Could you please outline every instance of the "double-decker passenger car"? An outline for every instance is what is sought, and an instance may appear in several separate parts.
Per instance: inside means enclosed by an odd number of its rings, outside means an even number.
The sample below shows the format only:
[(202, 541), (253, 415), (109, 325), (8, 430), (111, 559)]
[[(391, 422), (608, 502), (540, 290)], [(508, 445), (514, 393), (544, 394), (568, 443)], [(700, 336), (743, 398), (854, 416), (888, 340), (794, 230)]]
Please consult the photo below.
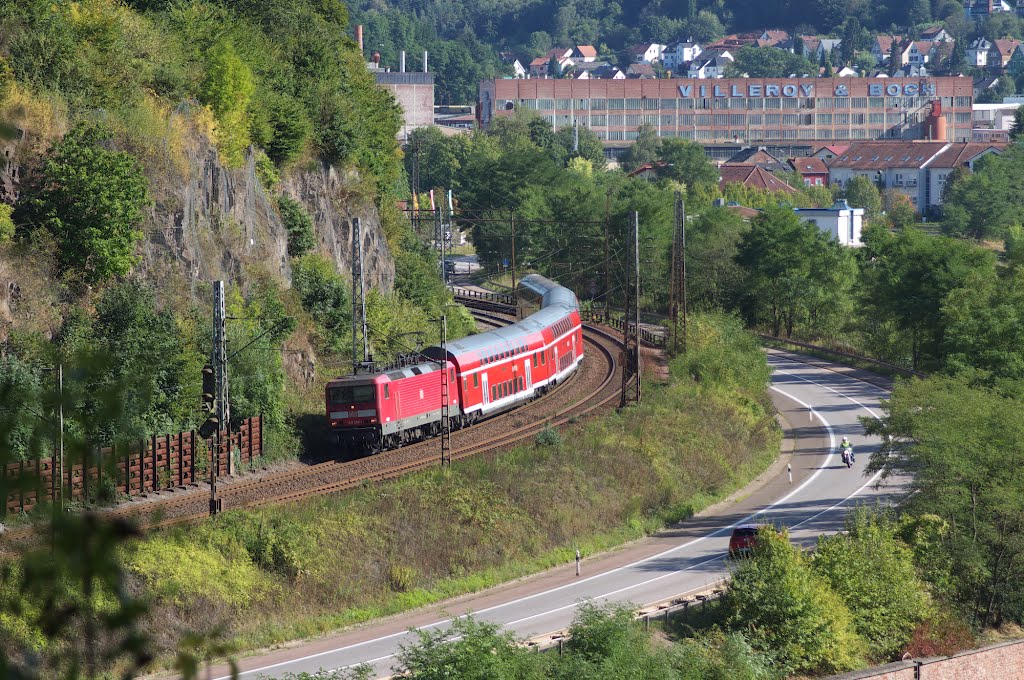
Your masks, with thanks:
[(329, 383), (326, 390), (328, 420), (342, 444), (376, 451), (397, 446), (440, 433), (443, 391), (447, 388), (452, 429), (457, 429), (535, 398), (572, 374), (583, 360), (583, 336), (576, 297), (571, 291), (543, 277), (531, 274), (521, 280), (518, 292), (525, 305), (536, 305), (539, 310), (514, 324), (447, 343), (447, 353), (440, 347), (430, 347), (423, 352), (424, 358), (434, 360), (395, 370), (340, 378)]

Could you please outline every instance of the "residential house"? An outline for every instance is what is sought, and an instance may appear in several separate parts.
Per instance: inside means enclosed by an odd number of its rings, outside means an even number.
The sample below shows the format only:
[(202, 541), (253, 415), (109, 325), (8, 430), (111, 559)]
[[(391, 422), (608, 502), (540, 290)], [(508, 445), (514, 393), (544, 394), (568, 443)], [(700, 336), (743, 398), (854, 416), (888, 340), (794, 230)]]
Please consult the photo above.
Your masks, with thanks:
[(926, 186), (926, 204), (928, 211), (934, 211), (940, 207), (942, 202), (942, 193), (949, 176), (954, 169), (963, 167), (973, 172), (976, 161), (991, 153), (1000, 153), (1007, 145), (1003, 143), (952, 143), (928, 162), (926, 169), (926, 176), (923, 180)]
[(746, 186), (766, 191), (789, 193), (797, 193), (795, 189), (766, 170), (755, 165), (739, 164), (724, 164), (719, 167), (720, 178), (719, 183), (720, 189), (724, 190), (726, 185), (736, 183)]
[(691, 63), (688, 70), (688, 77), (691, 78), (703, 79), (707, 78), (711, 79), (724, 77), (727, 66), (734, 61), (733, 56), (727, 51), (714, 51), (708, 50)]
[(848, 149), (850, 145), (830, 145), (819, 148), (812, 156), (812, 157), (820, 159), (826, 162), (826, 164), (834, 158), (843, 155)]
[(518, 78), (527, 78), (529, 74), (527, 67), (523, 65), (523, 60), (517, 58), (515, 54), (509, 51), (503, 51), (499, 53), (501, 61), (505, 64), (510, 66), (513, 73), (513, 77)]
[(843, 153), (829, 161), (829, 183), (843, 188), (856, 176), (866, 177), (883, 189), (897, 191), (907, 196), (917, 211), (925, 214), (941, 206), (941, 190), (949, 173), (956, 167), (973, 168), (973, 163), (983, 155), (1000, 150), (998, 145), (957, 142), (928, 142), (875, 141), (851, 144)]
[(657, 171), (661, 168), (666, 167), (667, 163), (663, 161), (657, 161), (652, 163), (647, 163), (637, 168), (628, 174), (628, 176), (642, 179), (653, 182), (658, 179)]
[(755, 165), (763, 169), (773, 173), (784, 172), (789, 172), (790, 170), (786, 162), (776, 157), (770, 153), (763, 147), (750, 147), (741, 150), (729, 158), (725, 163), (729, 165)]
[(683, 68), (685, 64), (691, 62), (699, 56), (702, 50), (700, 46), (690, 38), (688, 41), (680, 41), (674, 42), (668, 45), (662, 55), (662, 64), (665, 69), (673, 71)]
[(825, 55), (825, 51), (822, 45), (822, 40), (815, 36), (801, 36), (801, 42), (803, 46), (801, 53), (802, 56), (815, 63), (819, 63)]
[(812, 209), (793, 209), (797, 216), (803, 221), (810, 222), (833, 237), (842, 245), (850, 247), (858, 247), (863, 245), (861, 239), (865, 210), (861, 208), (852, 208), (845, 199), (836, 201), (830, 208)]
[(764, 30), (759, 36), (753, 44), (757, 47), (780, 47), (788, 41), (792, 45), (790, 35), (785, 30)]
[(883, 64), (888, 63), (891, 55), (892, 48), (894, 41), (898, 44), (902, 42), (902, 36), (895, 35), (889, 36), (881, 35), (877, 35), (874, 40), (871, 47), (870, 53), (876, 64)]
[(854, 69), (848, 66), (844, 66), (843, 68), (836, 72), (836, 77), (857, 77), (859, 76), (858, 72)]
[(901, 65), (922, 65), (930, 62), (931, 56), (935, 48), (935, 44), (929, 41), (907, 41), (900, 45), (901, 53)]
[(588, 45), (578, 45), (573, 48), (571, 56), (577, 64), (580, 63), (592, 63), (597, 61), (598, 54), (595, 47)]
[(800, 176), (805, 186), (828, 186), (829, 182), (829, 172), (828, 165), (821, 158), (810, 156), (812, 157), (805, 157), (789, 159), (788, 164), (792, 171)]
[(966, 0), (965, 7), (965, 14), (968, 19), (973, 19), (977, 21), (985, 19), (994, 14), (1015, 11), (1006, 0)]
[[(531, 61), (529, 69), (530, 77), (537, 78), (558, 77), (568, 68), (574, 66), (575, 62), (572, 58), (572, 49), (556, 48), (551, 50), (544, 57), (539, 57)], [(549, 65), (553, 59), (558, 64), (558, 73), (549, 73)]]
[(652, 64), (648, 63), (636, 63), (629, 66), (626, 71), (626, 77), (630, 79), (653, 79), (657, 78), (657, 75)]
[(635, 45), (630, 48), (629, 52), (633, 63), (648, 63), (661, 62), (662, 54), (666, 47), (665, 45), (654, 43), (645, 43), (643, 44)]
[(895, 78), (924, 78), (928, 76), (928, 70), (926, 66), (922, 64), (918, 65), (906, 65), (895, 71), (891, 76)]
[(613, 80), (623, 80), (627, 78), (624, 72), (616, 67), (606, 63), (596, 70), (592, 71), (590, 76), (592, 79)]
[(612, 68), (610, 63), (604, 61), (595, 61), (591, 62), (579, 62), (574, 65), (572, 71), (572, 77), (575, 79), (596, 79), (601, 77), (597, 72)]
[(953, 37), (941, 26), (935, 26), (924, 29), (921, 34), (921, 39), (932, 42), (937, 43), (949, 42), (953, 41)]
[(1021, 45), (1022, 41), (1008, 38), (1006, 39), (999, 39), (992, 41), (993, 46), (988, 59), (990, 68), (1002, 70), (1007, 69), (1008, 65), (1012, 58), (1014, 53)]
[(1015, 78), (1023, 73), (1024, 73), (1024, 44), (1018, 44), (1005, 66), (1006, 71), (1015, 77)]
[(969, 66), (979, 68), (987, 68), (989, 65), (989, 60), (993, 45), (991, 41), (984, 37), (980, 37), (971, 42), (966, 51), (966, 59)]

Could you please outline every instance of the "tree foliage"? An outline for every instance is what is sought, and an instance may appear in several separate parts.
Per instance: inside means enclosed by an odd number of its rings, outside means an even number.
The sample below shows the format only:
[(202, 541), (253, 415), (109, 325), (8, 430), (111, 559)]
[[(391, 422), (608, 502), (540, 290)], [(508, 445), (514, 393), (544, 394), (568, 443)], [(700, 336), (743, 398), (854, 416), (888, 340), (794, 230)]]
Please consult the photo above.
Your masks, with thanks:
[(834, 673), (857, 667), (864, 650), (864, 643), (855, 631), (854, 619), (846, 605), (829, 587), (826, 581), (815, 572), (808, 557), (790, 543), (786, 534), (780, 534), (772, 527), (764, 527), (758, 533), (758, 546), (753, 557), (743, 562), (734, 572), (726, 603), (727, 625), (745, 633), (754, 649), (771, 658), (776, 668), (785, 673)]
[(45, 230), (56, 240), (60, 262), (66, 271), (92, 284), (127, 275), (137, 261), (136, 248), (143, 235), (139, 229), (148, 200), (148, 184), (137, 161), (129, 154), (105, 149), (109, 134), (102, 126), (79, 124), (50, 149), (41, 172), (33, 178), (16, 207), (13, 220), (26, 232)]

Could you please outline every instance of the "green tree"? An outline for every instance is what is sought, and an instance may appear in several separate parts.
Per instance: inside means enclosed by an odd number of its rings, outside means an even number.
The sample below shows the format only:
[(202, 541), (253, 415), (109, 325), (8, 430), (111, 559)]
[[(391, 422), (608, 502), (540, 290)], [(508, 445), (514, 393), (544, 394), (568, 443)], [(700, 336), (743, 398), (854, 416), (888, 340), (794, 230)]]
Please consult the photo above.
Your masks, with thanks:
[(908, 229), (893, 235), (881, 230), (867, 232), (866, 237), (860, 289), (865, 322), (862, 326), (870, 344), (874, 332), (883, 332), (885, 323), (892, 323), (899, 333), (898, 346), (884, 347), (876, 345), (871, 348), (876, 354), (896, 363), (908, 363), (916, 369), (935, 370), (943, 365), (942, 341), (945, 331), (942, 307), (947, 295), (975, 273), (982, 276), (993, 271), (994, 259), (992, 253), (968, 243), (950, 238), (925, 235), (918, 230)]
[(795, 74), (799, 76), (806, 74), (815, 75), (819, 72), (817, 66), (812, 63), (800, 54), (796, 54), (777, 48), (742, 47), (735, 53), (735, 61), (727, 66), (727, 77), (737, 77), (744, 74), (757, 78), (783, 78)]
[(883, 513), (874, 513), (862, 508), (848, 514), (845, 533), (819, 538), (812, 565), (815, 571), (825, 577), (833, 589), (843, 600), (851, 612), (857, 632), (869, 642), (872, 657), (879, 659), (891, 658), (902, 650), (910, 639), (916, 624), (927, 617), (929, 602), (926, 588), (917, 575), (911, 550), (897, 536), (898, 526), (892, 517)]
[(784, 325), (787, 336), (791, 336), (798, 322), (807, 321), (809, 328), (819, 329), (831, 326), (829, 318), (841, 317), (849, 298), (849, 290), (852, 285), (855, 265), (848, 251), (811, 223), (801, 222), (793, 210), (787, 207), (770, 206), (752, 221), (752, 228), (741, 238), (736, 260), (747, 272), (747, 301), (745, 306), (748, 319), (755, 323), (765, 320), (771, 325), (773, 335), (779, 335)]
[(920, 25), (931, 21), (931, 0), (913, 0), (910, 8), (909, 17), (911, 25)]
[(283, 195), (278, 198), (278, 206), (283, 224), (287, 233), (287, 250), (290, 257), (299, 257), (314, 249), (317, 244), (315, 231), (312, 220), (302, 204), (288, 196)]
[(893, 227), (897, 229), (904, 229), (913, 225), (916, 220), (916, 210), (907, 195), (901, 192), (895, 191), (890, 191), (886, 197), (886, 202), (888, 206), (887, 215)]
[(127, 153), (111, 151), (104, 147), (110, 140), (109, 132), (101, 126), (79, 124), (49, 150), (41, 173), (28, 187), (16, 206), (13, 220), (24, 230), (46, 229), (57, 241), (59, 259), (64, 271), (89, 283), (97, 283), (128, 274), (137, 261), (136, 248), (143, 235), (139, 228), (143, 218), (143, 210), (149, 201), (147, 181), (136, 159)]
[(1013, 381), (1024, 386), (1024, 354), (1021, 350), (1024, 339), (1024, 272), (1016, 271), (1001, 280), (997, 278), (994, 271), (977, 271), (969, 274), (959, 287), (951, 290), (942, 303), (942, 318), (945, 326), (942, 338), (946, 371), (953, 374), (962, 373), (975, 382), (994, 385), (1002, 381)]
[(638, 137), (622, 159), (622, 166), (628, 173), (647, 164), (652, 164), (658, 160), (661, 144), (655, 127), (649, 124), (643, 124), (638, 130)]
[(758, 533), (758, 548), (751, 559), (743, 561), (734, 571), (725, 605), (727, 626), (744, 633), (754, 649), (769, 657), (777, 669), (785, 674), (802, 673), (833, 673), (852, 669), (859, 665), (865, 644), (854, 630), (854, 619), (843, 601), (813, 569), (809, 559), (789, 543), (788, 534), (780, 534), (772, 527), (764, 527)]
[(706, 311), (718, 309), (730, 311), (739, 309), (746, 277), (745, 271), (736, 261), (740, 239), (750, 226), (734, 212), (726, 208), (710, 208), (701, 212), (687, 228), (688, 292), (692, 309)]
[(238, 55), (231, 41), (223, 39), (213, 45), (206, 54), (206, 75), (202, 89), (203, 101), (211, 107), (217, 119), (217, 136), (218, 144), (228, 165), (237, 166), (241, 164), (245, 149), (250, 144), (248, 110), (255, 87), (252, 71)]
[(688, 187), (699, 183), (708, 184), (718, 184), (719, 172), (706, 155), (702, 146), (694, 142), (678, 139), (667, 139), (662, 142), (659, 152), (659, 160), (666, 165), (657, 169), (658, 176), (667, 178), (681, 183)]
[(1020, 473), (1024, 448), (1024, 406), (1018, 397), (1004, 396), (994, 389), (972, 386), (964, 379), (937, 377), (898, 384), (884, 408), (883, 420), (867, 419), (864, 424), (868, 433), (882, 436), (883, 447), (873, 453), (867, 469), (889, 475), (905, 473), (912, 493), (906, 497), (905, 510), (914, 515), (935, 515), (945, 522), (946, 534), (935, 546), (950, 567), (957, 602), (969, 612), (975, 626), (999, 625), (1007, 620), (1024, 621), (1024, 535), (1020, 518), (1024, 516), (1024, 475)]
[(873, 219), (881, 213), (883, 203), (881, 194), (876, 184), (866, 177), (858, 176), (851, 179), (847, 184), (845, 191), (845, 197), (852, 207), (865, 209), (865, 217), (869, 220)]
[(1009, 146), (1000, 154), (990, 154), (976, 161), (973, 173), (960, 173), (955, 179), (951, 174), (944, 191), (944, 228), (947, 233), (982, 239), (1004, 237), (1008, 227), (1019, 222), (1019, 197), (1024, 191), (1024, 144), (1015, 143)]
[(1024, 106), (1020, 106), (1015, 110), (1014, 119), (1009, 133), (1011, 140), (1017, 142), (1021, 142), (1024, 138)]

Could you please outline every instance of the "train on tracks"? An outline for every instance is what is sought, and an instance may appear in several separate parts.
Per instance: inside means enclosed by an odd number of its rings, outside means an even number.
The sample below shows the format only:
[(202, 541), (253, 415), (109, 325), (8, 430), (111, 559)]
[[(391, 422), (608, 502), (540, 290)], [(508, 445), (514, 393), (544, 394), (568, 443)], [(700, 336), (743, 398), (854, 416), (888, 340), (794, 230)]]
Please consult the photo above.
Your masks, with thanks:
[(328, 382), (325, 393), (328, 422), (341, 445), (373, 452), (395, 448), (441, 433), (443, 394), (448, 394), (450, 429), (466, 427), (495, 414), (515, 408), (542, 395), (575, 372), (584, 358), (584, 346), (578, 302), (573, 292), (537, 274), (523, 277), (516, 291), (525, 310), (537, 310), (516, 323), (446, 343), (446, 351), (439, 346), (426, 348), (420, 355), (422, 361), (393, 370), (342, 377)]

